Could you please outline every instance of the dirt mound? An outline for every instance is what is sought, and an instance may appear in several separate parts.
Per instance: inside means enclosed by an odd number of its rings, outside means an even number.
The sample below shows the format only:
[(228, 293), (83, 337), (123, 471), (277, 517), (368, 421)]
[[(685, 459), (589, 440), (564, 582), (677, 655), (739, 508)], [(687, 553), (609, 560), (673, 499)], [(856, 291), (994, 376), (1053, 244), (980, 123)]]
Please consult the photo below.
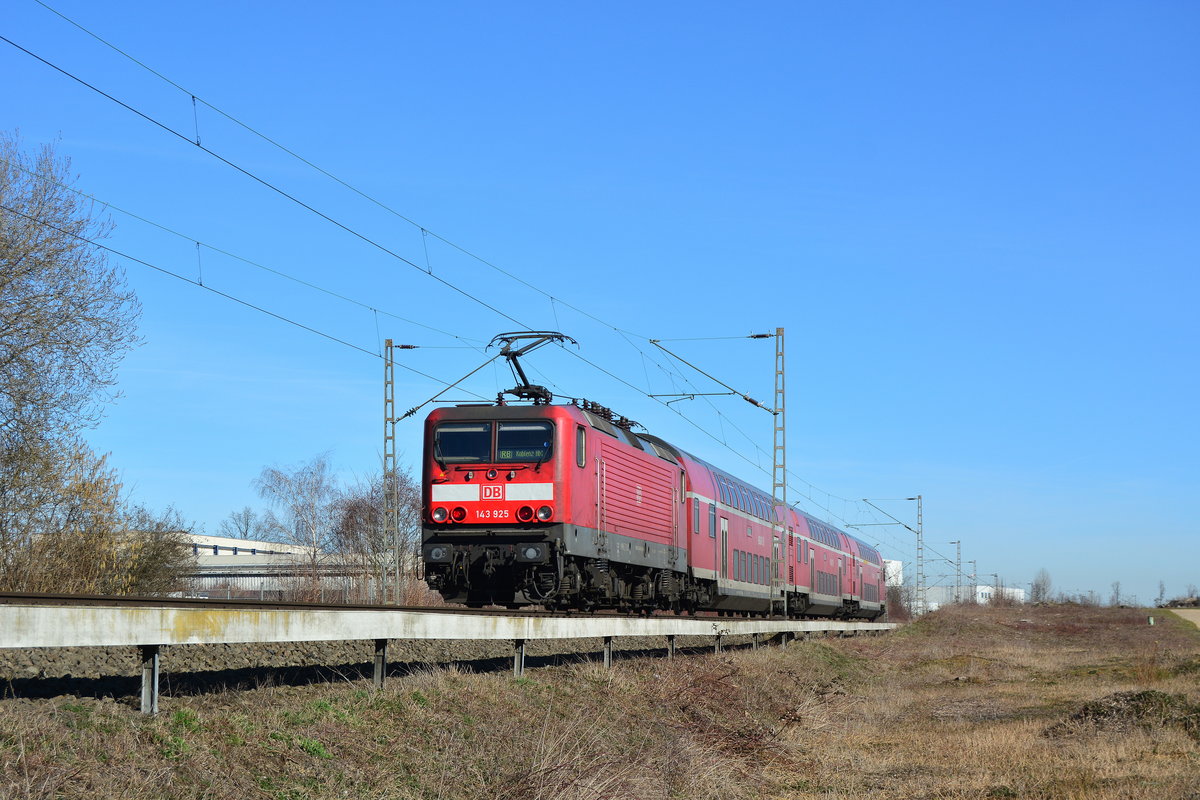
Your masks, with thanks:
[(1085, 733), (1105, 732), (1126, 733), (1138, 729), (1151, 729), (1167, 727), (1180, 728), (1192, 738), (1200, 742), (1200, 704), (1191, 703), (1185, 695), (1168, 693), (1155, 690), (1142, 690), (1116, 693), (1088, 702), (1067, 718), (1046, 728), (1042, 735), (1055, 738)]

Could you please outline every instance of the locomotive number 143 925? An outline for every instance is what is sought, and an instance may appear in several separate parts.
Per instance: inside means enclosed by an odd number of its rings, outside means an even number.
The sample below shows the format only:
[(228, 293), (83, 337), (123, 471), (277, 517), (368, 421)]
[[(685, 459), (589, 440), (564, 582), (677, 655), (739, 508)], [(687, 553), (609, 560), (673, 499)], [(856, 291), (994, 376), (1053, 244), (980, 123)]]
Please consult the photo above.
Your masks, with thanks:
[(506, 519), (510, 517), (510, 511), (505, 509), (477, 509), (475, 515), (477, 519)]

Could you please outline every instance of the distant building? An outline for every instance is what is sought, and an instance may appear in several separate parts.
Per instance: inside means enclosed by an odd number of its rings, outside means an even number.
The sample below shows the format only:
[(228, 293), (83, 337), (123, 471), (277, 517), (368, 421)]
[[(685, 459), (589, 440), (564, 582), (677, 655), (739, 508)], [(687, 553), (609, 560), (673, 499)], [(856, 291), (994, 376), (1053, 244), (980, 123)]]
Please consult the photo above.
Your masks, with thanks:
[(194, 597), (259, 598), (276, 599), (294, 593), (300, 577), (312, 578), (315, 549), (281, 542), (271, 542), (194, 534), (188, 534), (197, 563), (195, 571), (189, 578), (187, 594)]
[(1009, 586), (977, 585), (962, 585), (958, 590), (956, 599), (956, 586), (937, 585), (926, 588), (927, 610), (932, 611), (943, 605), (948, 605), (957, 602), (974, 602), (980, 604), (989, 604), (994, 597), (1002, 597), (1006, 602), (1017, 603), (1026, 603), (1026, 593), (1024, 589)]
[(313, 548), (278, 542), (271, 542), (194, 534), (188, 533), (187, 537), (192, 543), (193, 552), (203, 565), (214, 563), (216, 559), (232, 557), (246, 558), (251, 557), (268, 561), (289, 561), (281, 556), (297, 556), (310, 557), (314, 551)]

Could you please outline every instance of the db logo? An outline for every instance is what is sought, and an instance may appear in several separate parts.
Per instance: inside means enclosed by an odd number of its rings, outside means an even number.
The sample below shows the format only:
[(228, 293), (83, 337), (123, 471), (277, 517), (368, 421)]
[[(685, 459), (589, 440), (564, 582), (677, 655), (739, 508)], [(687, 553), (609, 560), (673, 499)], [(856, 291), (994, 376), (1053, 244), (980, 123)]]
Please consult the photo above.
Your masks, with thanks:
[(482, 500), (504, 500), (504, 485), (482, 485)]

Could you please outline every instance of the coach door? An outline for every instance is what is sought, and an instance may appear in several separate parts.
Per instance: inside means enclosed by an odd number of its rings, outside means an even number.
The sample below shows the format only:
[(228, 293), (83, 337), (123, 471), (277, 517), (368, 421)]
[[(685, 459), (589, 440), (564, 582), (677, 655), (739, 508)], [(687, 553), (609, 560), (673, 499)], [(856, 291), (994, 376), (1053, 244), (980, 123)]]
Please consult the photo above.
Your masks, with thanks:
[(810, 592), (817, 592), (816, 571), (816, 563), (815, 554), (811, 546), (806, 541), (805, 547), (810, 570), (810, 580), (809, 582)]
[(687, 512), (686, 474), (680, 470), (676, 488), (671, 491), (674, 496), (677, 490), (678, 495), (673, 497), (672, 508), (672, 544), (668, 557), (668, 561), (672, 568), (678, 569), (677, 561), (678, 555), (687, 542), (687, 528), (686, 524)]
[(728, 529), (728, 519), (722, 516), (720, 519), (720, 549), (721, 577), (728, 578), (729, 572)]

